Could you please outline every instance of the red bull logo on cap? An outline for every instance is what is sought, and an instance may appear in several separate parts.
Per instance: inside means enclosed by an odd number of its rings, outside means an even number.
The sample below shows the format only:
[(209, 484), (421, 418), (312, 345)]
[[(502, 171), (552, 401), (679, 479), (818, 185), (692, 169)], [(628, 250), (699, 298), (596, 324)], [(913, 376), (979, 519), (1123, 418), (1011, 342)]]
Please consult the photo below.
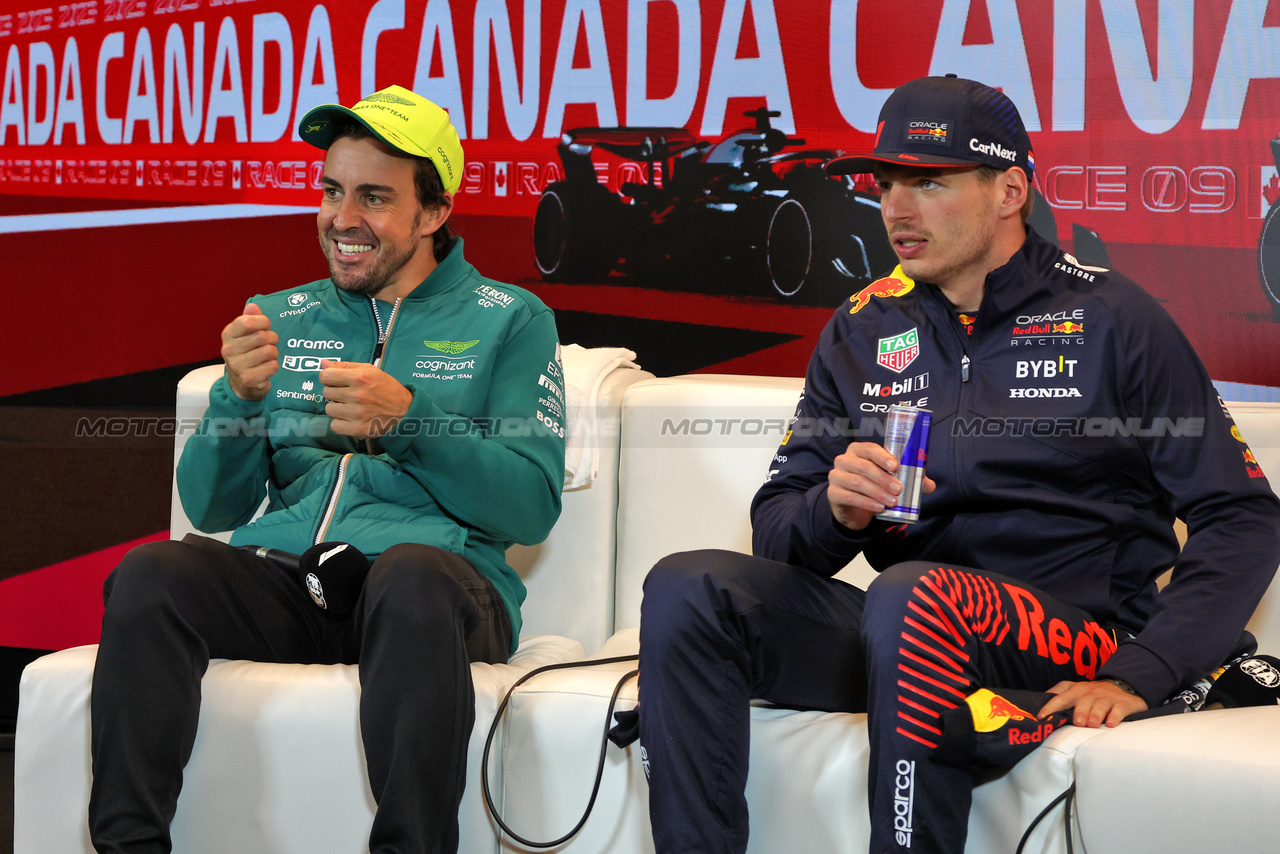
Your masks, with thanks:
[(905, 275), (899, 266), (888, 276), (877, 280), (849, 298), (853, 305), (850, 310), (850, 314), (855, 314), (869, 303), (873, 296), (884, 298), (904, 296), (914, 288), (914, 281)]
[(908, 123), (906, 134), (906, 143), (925, 141), (937, 143), (944, 145), (948, 143), (949, 130), (948, 123), (933, 121), (912, 121)]

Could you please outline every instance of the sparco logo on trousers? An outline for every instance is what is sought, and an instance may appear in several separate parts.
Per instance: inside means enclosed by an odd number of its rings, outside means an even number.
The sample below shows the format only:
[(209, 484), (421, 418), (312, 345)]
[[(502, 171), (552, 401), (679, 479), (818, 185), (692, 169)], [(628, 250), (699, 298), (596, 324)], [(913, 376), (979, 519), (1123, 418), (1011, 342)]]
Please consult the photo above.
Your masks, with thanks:
[(914, 783), (915, 761), (899, 760), (896, 765), (895, 790), (893, 806), (894, 816), (895, 842), (900, 846), (910, 849), (913, 831)]

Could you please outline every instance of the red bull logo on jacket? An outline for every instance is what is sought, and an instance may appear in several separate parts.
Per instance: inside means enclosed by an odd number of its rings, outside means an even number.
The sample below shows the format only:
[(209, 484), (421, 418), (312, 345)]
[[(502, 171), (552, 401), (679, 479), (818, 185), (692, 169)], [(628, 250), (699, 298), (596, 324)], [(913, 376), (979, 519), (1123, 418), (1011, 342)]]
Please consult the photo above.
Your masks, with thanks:
[(914, 288), (914, 281), (905, 275), (900, 265), (888, 276), (877, 280), (850, 297), (851, 306), (850, 313), (855, 314), (869, 303), (873, 296), (884, 298), (903, 296)]

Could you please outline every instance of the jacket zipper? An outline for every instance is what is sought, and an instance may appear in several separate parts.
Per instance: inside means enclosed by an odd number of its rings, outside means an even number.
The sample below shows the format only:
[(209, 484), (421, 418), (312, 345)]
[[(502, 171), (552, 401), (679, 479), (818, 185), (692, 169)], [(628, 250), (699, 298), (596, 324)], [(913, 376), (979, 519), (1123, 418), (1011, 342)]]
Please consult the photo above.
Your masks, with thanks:
[(386, 343), (395, 321), (402, 298), (397, 298), (393, 305), (393, 309), (385, 329), (377, 306), (377, 302), (373, 297), (369, 297), (374, 317), (378, 330), (378, 338), (373, 355), (372, 363), (375, 367), (379, 366)]
[[(372, 357), (372, 363), (374, 367), (379, 367), (387, 341), (394, 325), (402, 298), (396, 298), (390, 317), (385, 327), (380, 316), (376, 299), (370, 295), (369, 299), (378, 331), (378, 338)], [(372, 456), (377, 453), (372, 439), (365, 439), (365, 452)]]
[[(344, 482), (347, 465), (353, 454), (347, 453), (340, 460), (336, 479), (330, 493), (325, 512), (317, 531), (314, 544), (322, 543), (328, 527), (332, 520)], [(385, 345), (395, 321), (402, 298), (397, 298), (393, 306), (392, 312), (385, 327), (382, 322), (375, 298), (369, 297), (378, 332), (378, 336), (371, 363), (377, 368), (380, 364)], [(372, 456), (375, 452), (372, 439), (365, 439), (365, 451)]]
[(347, 453), (340, 460), (334, 485), (331, 491), (324, 515), (318, 528), (313, 544), (319, 544), (323, 542), (328, 527), (334, 515), (343, 484), (347, 465), (353, 454)]
[[(934, 294), (937, 306), (941, 312), (943, 321), (959, 345), (961, 355), (959, 363), (961, 383), (957, 396), (955, 417), (959, 419), (967, 414), (969, 384), (972, 374), (972, 363), (967, 348), (967, 336), (958, 329), (954, 314), (954, 308), (939, 289)], [(963, 464), (961, 444), (952, 438), (951, 442), (953, 458), (959, 470)]]

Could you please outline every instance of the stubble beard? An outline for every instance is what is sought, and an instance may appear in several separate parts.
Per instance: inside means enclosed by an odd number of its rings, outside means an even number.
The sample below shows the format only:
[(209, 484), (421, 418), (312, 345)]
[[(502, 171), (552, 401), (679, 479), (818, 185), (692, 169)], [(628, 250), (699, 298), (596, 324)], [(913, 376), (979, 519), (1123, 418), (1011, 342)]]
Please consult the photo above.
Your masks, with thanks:
[[(343, 268), (335, 257), (337, 250), (335, 242), (339, 235), (331, 229), (326, 235), (323, 244), (323, 250), (330, 268), (330, 277), (337, 287), (350, 293), (362, 296), (372, 296), (383, 290), (390, 282), (393, 275), (411, 259), (417, 250), (417, 246), (411, 240), (401, 244), (379, 243), (379, 250), (374, 265), (362, 273)], [(421, 215), (420, 210), (414, 218), (410, 233), (416, 233), (420, 225)], [(366, 242), (362, 238), (349, 240), (353, 243)]]
[(988, 263), (995, 241), (995, 221), (989, 217), (984, 217), (953, 231), (952, 236), (953, 256), (931, 264), (928, 260), (912, 261), (899, 260), (904, 272), (915, 281), (924, 281), (944, 288), (977, 266)]

